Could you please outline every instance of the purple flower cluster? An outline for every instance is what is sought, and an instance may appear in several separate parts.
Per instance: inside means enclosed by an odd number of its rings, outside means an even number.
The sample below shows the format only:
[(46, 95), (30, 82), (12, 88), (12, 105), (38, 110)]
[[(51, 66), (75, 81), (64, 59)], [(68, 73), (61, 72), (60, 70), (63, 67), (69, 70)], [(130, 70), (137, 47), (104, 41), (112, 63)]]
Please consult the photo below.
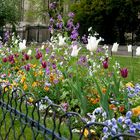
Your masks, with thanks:
[(10, 35), (9, 31), (6, 31), (4, 35), (4, 42), (7, 42), (9, 40), (10, 36)]
[(128, 111), (125, 116), (121, 116), (117, 119), (113, 118), (111, 120), (107, 120), (103, 123), (106, 125), (103, 129), (103, 133), (104, 135), (102, 139), (105, 140), (109, 139), (110, 135), (112, 137), (118, 134), (125, 133), (135, 134), (140, 132), (140, 122), (137, 122), (133, 123), (132, 116), (132, 112), (130, 111)]
[(88, 44), (88, 38), (85, 34), (82, 36), (82, 40), (83, 44)]
[(87, 66), (88, 65), (87, 58), (85, 56), (81, 56), (79, 60), (78, 59), (78, 64), (82, 66)]
[(67, 27), (68, 31), (72, 30), (74, 28), (73, 19), (71, 17), (67, 22)]
[(49, 4), (49, 8), (52, 10), (54, 10), (56, 8), (57, 4), (56, 2), (53, 2)]
[(133, 98), (131, 97), (140, 96), (140, 84), (137, 84), (133, 87), (127, 87), (128, 97)]
[(58, 29), (62, 29), (63, 25), (63, 20), (61, 15), (59, 14), (58, 13), (57, 19), (56, 28)]
[(56, 26), (58, 29), (62, 29), (63, 25), (63, 22), (58, 22), (57, 21)]
[(70, 39), (71, 37), (72, 40), (76, 40), (77, 39), (79, 34), (78, 33), (77, 29), (74, 29), (71, 33)]
[(72, 18), (76, 15), (72, 12), (69, 12), (68, 15), (71, 19)]

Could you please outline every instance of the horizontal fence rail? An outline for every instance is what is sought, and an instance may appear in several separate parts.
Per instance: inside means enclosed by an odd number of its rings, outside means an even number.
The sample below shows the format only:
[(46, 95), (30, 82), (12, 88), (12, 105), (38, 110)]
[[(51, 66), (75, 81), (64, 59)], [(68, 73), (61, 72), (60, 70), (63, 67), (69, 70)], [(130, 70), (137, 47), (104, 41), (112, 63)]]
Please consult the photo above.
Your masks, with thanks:
[[(74, 112), (66, 112), (61, 106), (54, 104), (47, 96), (42, 99), (35, 101), (33, 95), (29, 93), (24, 93), (24, 91), (18, 88), (16, 88), (11, 91), (10, 87), (8, 86), (3, 89), (0, 86), (0, 140), (83, 140), (81, 139), (88, 140), (99, 140), (100, 136), (97, 137), (91, 130), (95, 130), (97, 126), (103, 128), (104, 126), (109, 127), (102, 123), (93, 122), (89, 123), (86, 122), (84, 118), (81, 117), (78, 113)], [(136, 135), (132, 135), (123, 133), (125, 134), (120, 134), (113, 137), (112, 140), (119, 139), (120, 139), (120, 137), (135, 138), (134, 140), (140, 137)], [(84, 136), (85, 130), (88, 131), (88, 135), (86, 137)]]

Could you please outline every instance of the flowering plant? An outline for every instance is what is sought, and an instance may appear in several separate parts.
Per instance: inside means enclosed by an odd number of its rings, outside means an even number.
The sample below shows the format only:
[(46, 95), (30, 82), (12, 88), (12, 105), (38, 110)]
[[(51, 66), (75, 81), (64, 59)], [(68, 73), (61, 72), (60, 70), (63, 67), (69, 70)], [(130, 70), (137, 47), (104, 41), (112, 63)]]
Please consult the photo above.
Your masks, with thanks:
[[(16, 87), (23, 89), (27, 93), (32, 93), (34, 98), (31, 98), (29, 94), (29, 102), (31, 103), (46, 96), (54, 102), (61, 105), (66, 111), (75, 111), (80, 113), (87, 118), (87, 114), (91, 118), (90, 122), (101, 122), (104, 124), (109, 125), (109, 128), (104, 127), (102, 135), (103, 138), (107, 138), (118, 133), (127, 131), (129, 133), (139, 131), (139, 125), (137, 117), (140, 115), (139, 99), (140, 88), (139, 84), (134, 85), (131, 83), (124, 84), (124, 77), (126, 81), (129, 72), (127, 68), (122, 68), (119, 63), (114, 61), (109, 55), (107, 45), (99, 46), (98, 44), (102, 39), (90, 34), (89, 36), (84, 35), (82, 38), (83, 43), (79, 40), (78, 29), (79, 24), (74, 25), (73, 22), (74, 13), (68, 13), (68, 20), (65, 24), (64, 20), (60, 14), (53, 13), (49, 15), (57, 14), (55, 16), (50, 18), (50, 29), (52, 36), (49, 43), (49, 41), (41, 46), (37, 46), (32, 43), (30, 47), (26, 46), (26, 40), (22, 41), (13, 37), (10, 37), (10, 41), (1, 42), (0, 54), (1, 62), (0, 72), (1, 70), (0, 78), (3, 88), (8, 85), (11, 91)], [(112, 51), (116, 51), (119, 44), (115, 43)], [(56, 2), (51, 5), (52, 9), (56, 6)], [(126, 129), (121, 127), (121, 124), (126, 126)], [(93, 112), (92, 115), (89, 113)]]

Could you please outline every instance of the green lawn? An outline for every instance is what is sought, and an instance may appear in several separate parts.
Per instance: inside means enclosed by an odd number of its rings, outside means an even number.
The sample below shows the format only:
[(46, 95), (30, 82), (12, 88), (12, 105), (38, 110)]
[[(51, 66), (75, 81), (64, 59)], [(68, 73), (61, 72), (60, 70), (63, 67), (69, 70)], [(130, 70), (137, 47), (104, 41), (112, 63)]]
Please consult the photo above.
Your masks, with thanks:
[(132, 58), (133, 57), (118, 56), (113, 56), (113, 59), (119, 62), (122, 68), (123, 67), (128, 68), (128, 73), (129, 71), (128, 76), (125, 80), (127, 81), (131, 81), (135, 83), (139, 83), (138, 82), (140, 83), (140, 57), (136, 57)]

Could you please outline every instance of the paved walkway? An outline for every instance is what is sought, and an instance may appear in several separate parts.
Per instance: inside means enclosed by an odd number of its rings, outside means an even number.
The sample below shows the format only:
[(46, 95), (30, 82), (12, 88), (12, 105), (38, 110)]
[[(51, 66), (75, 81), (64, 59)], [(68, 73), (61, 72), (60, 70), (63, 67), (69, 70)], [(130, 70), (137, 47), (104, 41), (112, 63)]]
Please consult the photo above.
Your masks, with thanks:
[[(112, 55), (118, 55), (131, 56), (135, 57), (136, 55), (136, 48), (139, 46), (133, 46), (132, 49), (133, 47), (133, 52), (128, 52), (128, 50), (127, 46), (119, 46), (118, 49), (118, 51), (114, 53), (112, 53)], [(109, 46), (110, 50), (109, 48), (110, 51), (110, 55), (111, 53), (111, 51), (112, 45)]]

